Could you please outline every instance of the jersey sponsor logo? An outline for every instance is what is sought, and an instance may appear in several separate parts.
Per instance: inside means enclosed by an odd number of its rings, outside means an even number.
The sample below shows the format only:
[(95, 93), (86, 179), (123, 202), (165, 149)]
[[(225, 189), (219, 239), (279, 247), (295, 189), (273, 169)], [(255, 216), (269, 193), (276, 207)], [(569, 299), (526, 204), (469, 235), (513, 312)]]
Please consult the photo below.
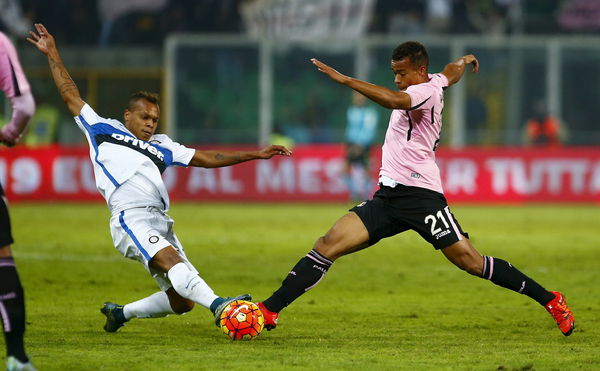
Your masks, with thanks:
[(157, 157), (159, 160), (164, 161), (164, 154), (157, 149), (157, 148), (153, 146), (148, 142), (140, 140), (136, 138), (130, 136), (117, 133), (114, 133), (110, 136), (118, 141), (122, 141), (125, 143), (131, 143), (132, 146), (136, 146), (143, 150), (147, 150), (151, 154)]
[(102, 143), (107, 142), (125, 146), (142, 154), (150, 159), (157, 167), (161, 175), (170, 164), (172, 159), (169, 149), (162, 149), (151, 143), (144, 141), (122, 132), (116, 132), (112, 131), (113, 128), (108, 125), (102, 124), (97, 124), (93, 126), (96, 130), (94, 137), (97, 146), (100, 146)]

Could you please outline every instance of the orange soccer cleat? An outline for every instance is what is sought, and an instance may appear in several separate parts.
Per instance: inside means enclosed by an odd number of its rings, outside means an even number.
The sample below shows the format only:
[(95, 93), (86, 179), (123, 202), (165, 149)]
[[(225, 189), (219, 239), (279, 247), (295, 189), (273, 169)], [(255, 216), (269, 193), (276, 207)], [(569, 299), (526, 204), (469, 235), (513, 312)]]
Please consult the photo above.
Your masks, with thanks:
[(564, 295), (561, 292), (551, 291), (556, 297), (544, 306), (553, 317), (562, 333), (566, 336), (568, 336), (572, 333), (575, 326), (575, 323), (573, 315), (571, 311), (568, 307), (566, 303)]
[(257, 304), (262, 313), (264, 317), (264, 327), (269, 331), (273, 329), (277, 326), (278, 317), (278, 313), (276, 312), (272, 312), (267, 309), (262, 302), (257, 303)]

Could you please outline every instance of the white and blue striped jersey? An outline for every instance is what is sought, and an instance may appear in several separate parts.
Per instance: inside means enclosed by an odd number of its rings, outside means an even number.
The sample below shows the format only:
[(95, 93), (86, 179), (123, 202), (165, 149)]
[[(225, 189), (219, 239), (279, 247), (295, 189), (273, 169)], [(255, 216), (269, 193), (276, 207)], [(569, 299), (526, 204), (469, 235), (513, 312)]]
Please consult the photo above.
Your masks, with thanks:
[(90, 147), (90, 157), (93, 164), (95, 180), (97, 188), (106, 201), (112, 214), (134, 207), (156, 206), (165, 211), (169, 209), (169, 197), (161, 175), (168, 166), (188, 166), (196, 150), (184, 146), (171, 140), (166, 134), (154, 134), (148, 142), (136, 138), (122, 123), (117, 120), (101, 117), (86, 103), (75, 120), (86, 136)]

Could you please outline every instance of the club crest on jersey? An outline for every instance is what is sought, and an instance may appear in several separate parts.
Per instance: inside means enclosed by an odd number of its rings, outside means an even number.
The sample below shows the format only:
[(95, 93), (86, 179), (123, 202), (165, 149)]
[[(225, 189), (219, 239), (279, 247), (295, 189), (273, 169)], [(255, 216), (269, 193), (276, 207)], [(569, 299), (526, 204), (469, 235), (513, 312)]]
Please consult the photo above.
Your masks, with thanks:
[(157, 157), (160, 161), (164, 161), (164, 154), (155, 147), (148, 142), (135, 138), (131, 136), (117, 133), (112, 133), (111, 136), (114, 140), (121, 141), (124, 143), (129, 143), (134, 146), (138, 147), (143, 150), (144, 150)]

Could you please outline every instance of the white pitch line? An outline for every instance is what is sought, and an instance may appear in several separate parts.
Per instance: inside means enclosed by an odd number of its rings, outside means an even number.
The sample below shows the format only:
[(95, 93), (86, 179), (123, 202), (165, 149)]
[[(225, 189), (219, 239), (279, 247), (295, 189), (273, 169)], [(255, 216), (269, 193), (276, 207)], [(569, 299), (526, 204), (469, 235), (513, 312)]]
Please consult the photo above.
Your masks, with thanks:
[(89, 262), (108, 262), (121, 261), (124, 257), (118, 255), (112, 256), (86, 255), (58, 254), (29, 253), (27, 252), (16, 252), (12, 251), (17, 261), (21, 259), (26, 260), (53, 261), (66, 261)]

